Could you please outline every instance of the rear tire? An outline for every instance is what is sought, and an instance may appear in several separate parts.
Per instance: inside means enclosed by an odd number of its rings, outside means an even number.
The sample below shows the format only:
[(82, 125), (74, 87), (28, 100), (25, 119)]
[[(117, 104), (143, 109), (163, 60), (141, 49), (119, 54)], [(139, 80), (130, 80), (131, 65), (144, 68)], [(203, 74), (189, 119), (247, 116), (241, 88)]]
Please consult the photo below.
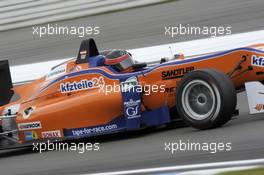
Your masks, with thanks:
[(177, 87), (176, 96), (176, 106), (179, 114), (182, 119), (189, 125), (195, 128), (200, 129), (207, 129), (219, 127), (228, 122), (231, 118), (235, 110), (237, 102), (237, 98), (235, 88), (230, 78), (221, 72), (211, 69), (205, 69), (193, 71), (185, 75)]

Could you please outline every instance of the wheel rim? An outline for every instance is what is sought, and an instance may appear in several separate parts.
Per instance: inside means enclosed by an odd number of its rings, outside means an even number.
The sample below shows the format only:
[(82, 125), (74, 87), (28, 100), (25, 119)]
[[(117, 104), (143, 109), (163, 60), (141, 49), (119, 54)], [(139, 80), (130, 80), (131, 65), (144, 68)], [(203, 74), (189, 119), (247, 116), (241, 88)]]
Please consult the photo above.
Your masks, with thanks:
[(202, 80), (193, 80), (186, 85), (183, 90), (182, 97), (182, 102), (183, 108), (187, 115), (193, 119), (198, 120), (203, 120), (213, 115), (211, 114), (214, 113), (216, 109), (216, 107), (219, 108), (218, 105), (220, 103), (217, 103), (218, 99), (218, 94), (216, 95), (213, 87), (212, 87), (206, 82)]

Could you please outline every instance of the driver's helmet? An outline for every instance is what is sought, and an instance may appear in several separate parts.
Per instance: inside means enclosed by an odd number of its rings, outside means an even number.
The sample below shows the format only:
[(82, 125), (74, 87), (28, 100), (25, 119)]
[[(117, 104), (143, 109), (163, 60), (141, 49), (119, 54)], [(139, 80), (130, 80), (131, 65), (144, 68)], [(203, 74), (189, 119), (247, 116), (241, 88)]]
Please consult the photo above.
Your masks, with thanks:
[(117, 71), (122, 72), (129, 72), (133, 71), (133, 69), (132, 67), (134, 63), (134, 61), (131, 54), (125, 50), (112, 50), (110, 51), (105, 51), (103, 55), (105, 56), (105, 65), (108, 65), (112, 67)]

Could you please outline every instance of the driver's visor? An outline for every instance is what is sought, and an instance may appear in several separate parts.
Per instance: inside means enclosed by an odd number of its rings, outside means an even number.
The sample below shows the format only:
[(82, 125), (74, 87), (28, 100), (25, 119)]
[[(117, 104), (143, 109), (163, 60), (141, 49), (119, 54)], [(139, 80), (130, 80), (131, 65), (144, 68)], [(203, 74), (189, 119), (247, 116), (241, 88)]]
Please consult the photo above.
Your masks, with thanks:
[(127, 54), (124, 55), (120, 57), (112, 59), (114, 58), (107, 58), (106, 56), (105, 60), (105, 64), (110, 65), (114, 65), (119, 63), (126, 59), (128, 59), (130, 56)]
[(125, 59), (119, 63), (115, 65), (116, 68), (121, 71), (126, 70), (128, 68), (132, 67), (133, 63), (134, 64), (132, 59), (128, 58), (129, 59)]

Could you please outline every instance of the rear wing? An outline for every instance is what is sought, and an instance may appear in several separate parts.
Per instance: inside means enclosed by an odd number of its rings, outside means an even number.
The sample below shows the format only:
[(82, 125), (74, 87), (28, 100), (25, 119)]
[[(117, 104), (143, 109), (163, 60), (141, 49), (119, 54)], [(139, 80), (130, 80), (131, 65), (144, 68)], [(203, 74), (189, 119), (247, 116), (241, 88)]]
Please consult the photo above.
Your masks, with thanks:
[(1, 61), (0, 62), (0, 106), (7, 104), (11, 99), (13, 95), (14, 92), (12, 90), (13, 86), (11, 76), (9, 67), (9, 63), (8, 60), (3, 60)]

